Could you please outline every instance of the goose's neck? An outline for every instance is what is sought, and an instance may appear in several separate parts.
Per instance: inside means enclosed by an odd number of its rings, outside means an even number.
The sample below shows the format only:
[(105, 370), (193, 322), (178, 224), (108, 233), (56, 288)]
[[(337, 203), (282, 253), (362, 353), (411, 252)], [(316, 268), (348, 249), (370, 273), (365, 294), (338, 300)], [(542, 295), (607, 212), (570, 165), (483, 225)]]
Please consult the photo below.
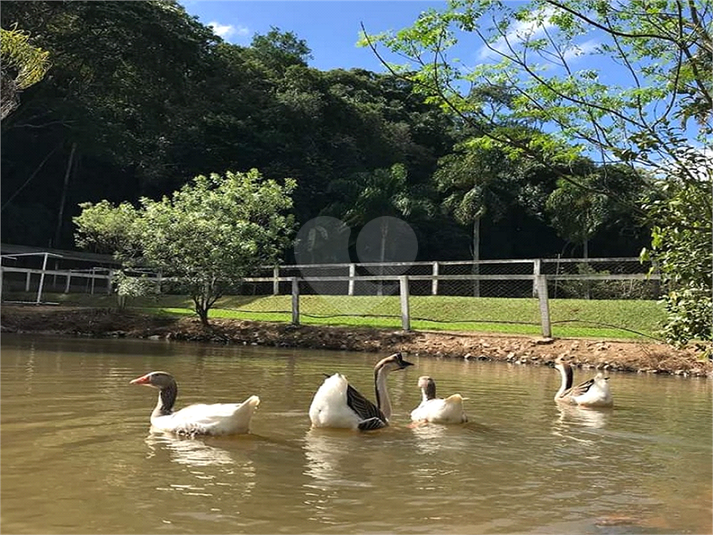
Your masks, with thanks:
[(392, 410), (389, 396), (387, 388), (387, 382), (388, 372), (382, 368), (375, 371), (375, 382), (376, 404), (378, 408), (382, 411), (387, 420), (390, 419)]
[(172, 410), (177, 396), (177, 385), (172, 383), (160, 390), (157, 404), (151, 416), (163, 416), (172, 414)]
[(561, 385), (559, 390), (555, 396), (558, 397), (567, 390), (572, 387), (573, 381), (573, 371), (571, 365), (564, 363), (562, 363), (556, 367), (559, 371), (561, 376)]
[(427, 401), (436, 398), (436, 389), (435, 382), (429, 381), (426, 386), (422, 390), (422, 401)]

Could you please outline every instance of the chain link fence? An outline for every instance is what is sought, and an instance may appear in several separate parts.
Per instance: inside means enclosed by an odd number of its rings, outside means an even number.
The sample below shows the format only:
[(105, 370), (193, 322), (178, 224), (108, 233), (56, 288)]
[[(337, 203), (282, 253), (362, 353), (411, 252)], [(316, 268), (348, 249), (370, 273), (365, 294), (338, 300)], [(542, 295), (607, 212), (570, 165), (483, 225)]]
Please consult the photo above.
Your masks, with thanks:
[[(416, 328), (487, 329), (489, 324), (533, 326), (548, 334), (550, 299), (558, 303), (577, 300), (629, 302), (657, 300), (664, 291), (658, 276), (650, 273), (651, 265), (634, 258), (595, 258), (591, 259), (533, 259), (435, 262), (322, 264), (289, 265), (261, 268), (234, 289), (228, 305), (218, 303), (218, 307), (231, 309), (245, 317), (278, 321), (365, 324), (398, 328), (406, 326)], [(17, 292), (31, 293), (32, 301), (40, 303), (42, 293), (112, 293), (112, 268), (102, 266), (80, 267), (79, 260), (48, 255), (3, 257), (2, 276), (3, 300)], [(157, 273), (143, 273), (143, 277), (156, 283), (151, 292), (170, 294), (176, 287)], [(577, 321), (577, 307), (569, 307), (562, 321)], [(631, 329), (626, 320), (618, 319), (620, 328)]]

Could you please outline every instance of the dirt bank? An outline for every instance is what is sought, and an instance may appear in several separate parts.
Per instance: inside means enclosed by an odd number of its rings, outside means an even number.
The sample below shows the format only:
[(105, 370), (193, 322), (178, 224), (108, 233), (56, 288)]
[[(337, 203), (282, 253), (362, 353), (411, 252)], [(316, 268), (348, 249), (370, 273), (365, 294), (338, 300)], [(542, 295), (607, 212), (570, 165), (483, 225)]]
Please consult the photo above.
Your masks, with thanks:
[(666, 344), (592, 339), (539, 339), (535, 337), (451, 332), (406, 332), (394, 330), (338, 327), (295, 326), (282, 324), (220, 319), (212, 320), (213, 330), (207, 332), (196, 318), (161, 317), (129, 310), (119, 311), (109, 309), (38, 306), (2, 306), (1, 324), (3, 333), (40, 333), (100, 337), (152, 338), (221, 343), (310, 348), (388, 353), (398, 350), (413, 355), (449, 358), (466, 358), (507, 361), (535, 365), (547, 364), (559, 356), (566, 356), (575, 364), (585, 367), (598, 367), (612, 370), (713, 377), (713, 364), (693, 349), (678, 350)]

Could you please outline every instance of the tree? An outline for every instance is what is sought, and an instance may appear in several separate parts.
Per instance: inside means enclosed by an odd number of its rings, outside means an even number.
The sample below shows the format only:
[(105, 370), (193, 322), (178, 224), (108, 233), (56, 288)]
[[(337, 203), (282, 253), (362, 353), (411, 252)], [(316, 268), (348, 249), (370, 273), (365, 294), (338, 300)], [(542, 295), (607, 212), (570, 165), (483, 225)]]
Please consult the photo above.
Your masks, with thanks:
[(589, 193), (565, 181), (560, 181), (559, 186), (547, 199), (546, 208), (552, 224), (562, 238), (572, 243), (581, 245), (584, 259), (590, 258), (588, 246), (590, 240), (605, 223), (609, 216), (609, 204), (607, 196), (597, 193)]
[(0, 119), (5, 119), (19, 104), (19, 93), (43, 79), (49, 68), (49, 52), (30, 44), (28, 35), (16, 29), (8, 30), (0, 28), (0, 78), (1, 90)]
[[(443, 11), (428, 10), (409, 29), (377, 36), (365, 36), (363, 40), (394, 72), (413, 82), (421, 94), (451, 110), (467, 123), (490, 124), (483, 135), (491, 143), (499, 146), (516, 157), (535, 160), (547, 165), (556, 160), (565, 165), (558, 170), (559, 178), (622, 202), (616, 192), (582, 183), (565, 170), (567, 163), (551, 142), (558, 138), (572, 145), (569, 162), (586, 153), (606, 170), (612, 164), (623, 164), (655, 176), (660, 187), (672, 181), (700, 194), (687, 196), (696, 201), (710, 195), (709, 185), (700, 180), (696, 169), (685, 165), (686, 153), (702, 149), (713, 132), (711, 113), (713, 106), (713, 11), (697, 3), (668, 0), (653, 3), (646, 0), (603, 2), (596, 0), (534, 0), (525, 4), (511, 4), (494, 0), (452, 0)], [(681, 207), (682, 212), (666, 221), (670, 231), (653, 238), (672, 240), (667, 249), (687, 248), (691, 243), (678, 240), (691, 229), (708, 228), (711, 218), (704, 205)], [(507, 106), (496, 107), (487, 101), (469, 98), (470, 87), (507, 87), (515, 96)], [(517, 120), (540, 126), (542, 137), (528, 140), (510, 136), (498, 126)], [(482, 44), (478, 66), (457, 61), (459, 37), (477, 39)], [(628, 202), (631, 210), (648, 217), (653, 225), (662, 214), (651, 206)], [(390, 65), (378, 49), (380, 43), (409, 62), (405, 65)], [(676, 256), (664, 255), (668, 270), (687, 272), (685, 265), (678, 266)], [(696, 336), (711, 340), (710, 329), (696, 329)], [(705, 286), (709, 270), (698, 275), (701, 287)], [(696, 318), (687, 311), (681, 311), (697, 326)], [(710, 158), (702, 164), (710, 171), (712, 165)], [(600, 61), (584, 63), (589, 57)], [(704, 221), (696, 218), (705, 213)]]
[(209, 176), (199, 176), (169, 197), (157, 201), (141, 198), (139, 209), (123, 203), (116, 207), (106, 202), (81, 204), (82, 213), (73, 219), (77, 227), (75, 238), (79, 247), (113, 251), (126, 267), (149, 267), (176, 281), (180, 289), (192, 298), (196, 312), (204, 326), (208, 326), (208, 312), (218, 298), (260, 266), (275, 264), (288, 244), (294, 218), (286, 213), (292, 206), (291, 195), (297, 184), (291, 179), (285, 179), (283, 186), (272, 180), (265, 180), (255, 168), (246, 173), (226, 172), (224, 177), (214, 173)]
[[(460, 224), (472, 226), (472, 243), (473, 273), (477, 275), (481, 272), (478, 262), (480, 259), (481, 219), (490, 211), (496, 220), (504, 214), (505, 210), (504, 196), (508, 196), (508, 185), (512, 185), (512, 174), (513, 166), (508, 163), (506, 155), (496, 148), (483, 148), (478, 145), (477, 140), (470, 140), (456, 145), (454, 152), (445, 156), (439, 160), (439, 167), (433, 177), (438, 189), (445, 194), (442, 205)], [(474, 296), (480, 296), (480, 280), (474, 280)]]
[[(653, 228), (651, 247), (642, 251), (642, 258), (655, 261), (653, 270), (659, 270), (663, 281), (669, 288), (664, 300), (668, 313), (668, 320), (663, 329), (663, 334), (670, 343), (681, 345), (693, 340), (709, 341), (713, 339), (713, 304), (711, 297), (713, 290), (713, 253), (711, 245), (713, 241), (713, 225), (710, 220), (713, 209), (713, 197), (710, 190), (713, 178), (705, 158), (696, 151), (691, 151), (685, 159), (687, 168), (679, 173), (684, 176), (693, 170), (700, 172), (700, 184), (692, 183), (685, 180), (668, 180), (660, 190), (649, 196), (647, 203), (648, 210), (655, 215), (656, 223)], [(711, 358), (711, 348), (707, 347), (708, 355)], [(671, 172), (674, 177), (678, 174), (675, 169)]]
[[(411, 216), (414, 212), (427, 211), (431, 208), (425, 196), (409, 184), (406, 167), (402, 164), (396, 164), (386, 169), (377, 169), (372, 172), (357, 173), (346, 180), (337, 181), (332, 184), (332, 191), (340, 196), (341, 200), (332, 204), (332, 208), (343, 215), (346, 224), (364, 227), (373, 221), (378, 222), (378, 255), (374, 255), (376, 260), (381, 263), (387, 262), (387, 250), (391, 244), (392, 251), (398, 243), (394, 234), (398, 228), (397, 218)], [(378, 296), (382, 291), (382, 282), (378, 281)], [(373, 249), (373, 245), (368, 239), (365, 248)], [(383, 266), (379, 267), (379, 275), (383, 274)], [(415, 251), (405, 251), (405, 253), (412, 253), (415, 260)]]

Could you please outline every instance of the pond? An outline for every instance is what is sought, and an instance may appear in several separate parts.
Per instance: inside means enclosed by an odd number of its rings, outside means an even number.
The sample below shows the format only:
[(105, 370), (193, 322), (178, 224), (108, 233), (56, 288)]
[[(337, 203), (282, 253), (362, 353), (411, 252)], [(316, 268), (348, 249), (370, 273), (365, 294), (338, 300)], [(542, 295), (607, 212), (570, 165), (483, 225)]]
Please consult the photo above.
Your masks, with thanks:
[[(711, 379), (612, 373), (610, 380), (616, 406), (609, 410), (561, 409), (552, 400), (560, 380), (553, 368), (468, 360), (445, 360), (406, 356), (415, 366), (390, 374), (389, 386), (394, 412), (390, 428), (367, 433), (309, 428), (308, 407), (325, 374), (341, 371), (358, 390), (373, 400), (373, 365), (385, 355), (244, 346), (217, 346), (159, 341), (78, 339), (3, 334), (1, 360), (2, 533), (496, 533), (629, 533), (711, 533), (713, 471)], [(156, 402), (155, 391), (128, 382), (152, 369), (172, 372), (180, 385), (176, 408), (197, 402), (241, 402), (252, 393), (261, 396), (251, 435), (190, 439), (149, 432), (149, 415)], [(463, 425), (410, 427), (409, 413), (421, 401), (417, 381), (420, 375), (432, 375), (442, 396), (461, 392), (470, 421)], [(591, 377), (591, 371), (576, 369), (575, 381)]]

